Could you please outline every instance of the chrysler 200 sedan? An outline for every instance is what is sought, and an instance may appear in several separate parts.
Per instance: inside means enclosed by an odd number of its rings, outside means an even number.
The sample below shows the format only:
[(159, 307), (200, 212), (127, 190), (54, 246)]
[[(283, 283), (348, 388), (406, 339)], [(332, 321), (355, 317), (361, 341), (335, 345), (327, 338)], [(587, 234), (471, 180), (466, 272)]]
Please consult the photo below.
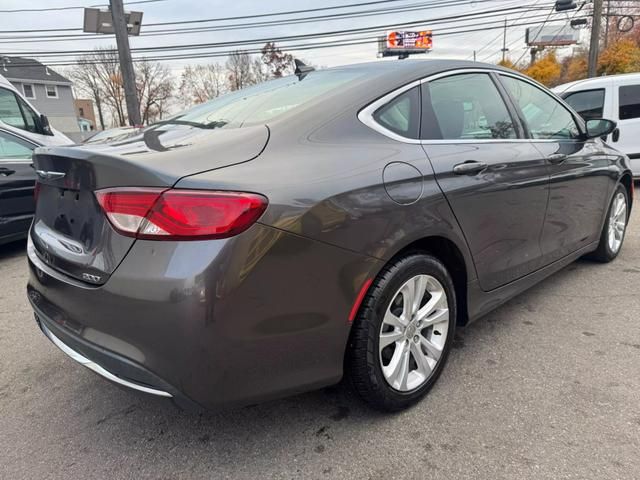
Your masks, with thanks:
[(180, 405), (210, 408), (247, 404), (334, 384), (346, 377), (365, 401), (387, 412), (407, 407), (424, 396), (440, 375), (450, 351), (455, 328), (476, 319), (585, 254), (602, 263), (615, 259), (621, 249), (634, 195), (628, 159), (600, 139), (616, 128), (613, 122), (596, 119), (585, 123), (564, 102), (535, 82), (512, 71), (468, 61), (400, 61), (357, 65), (317, 71), (306, 70), (211, 100), (116, 144), (41, 148), (33, 155), (38, 181), (38, 199), (28, 245), (30, 272), (28, 295), (43, 334), (75, 360), (117, 384), (172, 399)]

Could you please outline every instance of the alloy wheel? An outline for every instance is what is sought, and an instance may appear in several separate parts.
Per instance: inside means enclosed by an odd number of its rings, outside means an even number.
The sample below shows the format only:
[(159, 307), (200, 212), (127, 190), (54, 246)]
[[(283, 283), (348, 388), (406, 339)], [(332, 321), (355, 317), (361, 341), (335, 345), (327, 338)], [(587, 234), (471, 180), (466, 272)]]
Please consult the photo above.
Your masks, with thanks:
[(621, 192), (618, 192), (614, 198), (610, 213), (608, 233), (608, 246), (612, 253), (616, 254), (619, 250), (622, 244), (624, 237), (626, 226), (627, 207), (625, 195)]
[(449, 318), (448, 300), (444, 287), (436, 278), (428, 275), (416, 275), (403, 284), (393, 297), (383, 319), (379, 336), (379, 358), (383, 374), (388, 384), (398, 391), (407, 392), (420, 388), (430, 377), (442, 355), (448, 334)]

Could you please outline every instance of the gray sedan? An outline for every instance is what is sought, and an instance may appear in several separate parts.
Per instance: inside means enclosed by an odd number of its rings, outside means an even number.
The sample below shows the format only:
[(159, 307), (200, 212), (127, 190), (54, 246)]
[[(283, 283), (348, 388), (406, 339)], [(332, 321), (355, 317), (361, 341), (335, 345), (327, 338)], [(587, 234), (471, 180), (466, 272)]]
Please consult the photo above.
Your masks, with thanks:
[(346, 375), (358, 393), (374, 407), (388, 411), (405, 408), (423, 397), (441, 374), (451, 347), (455, 328), (474, 320), (585, 254), (602, 263), (615, 259), (621, 249), (634, 194), (628, 159), (601, 141), (616, 125), (600, 118), (586, 123), (559, 98), (528, 78), (498, 67), (465, 61), (403, 61), (355, 65), (318, 71), (302, 68), (293, 75), (222, 96), (114, 144), (39, 148), (33, 158), (41, 187), (27, 249), (31, 273), (27, 292), (42, 332), (74, 359), (112, 381), (151, 394), (172, 398), (180, 405), (213, 408), (248, 404), (334, 384)]

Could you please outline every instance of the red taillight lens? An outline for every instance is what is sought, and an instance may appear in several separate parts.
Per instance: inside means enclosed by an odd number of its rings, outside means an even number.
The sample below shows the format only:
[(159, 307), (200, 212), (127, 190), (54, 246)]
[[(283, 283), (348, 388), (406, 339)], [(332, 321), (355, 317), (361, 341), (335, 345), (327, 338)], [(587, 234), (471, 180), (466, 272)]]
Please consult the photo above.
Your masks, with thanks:
[(189, 240), (225, 238), (239, 234), (256, 222), (267, 207), (267, 199), (261, 195), (250, 193), (190, 190), (170, 190), (150, 188), (118, 188), (96, 191), (96, 197), (112, 225), (122, 234), (138, 238), (156, 240), (168, 240), (172, 239)]

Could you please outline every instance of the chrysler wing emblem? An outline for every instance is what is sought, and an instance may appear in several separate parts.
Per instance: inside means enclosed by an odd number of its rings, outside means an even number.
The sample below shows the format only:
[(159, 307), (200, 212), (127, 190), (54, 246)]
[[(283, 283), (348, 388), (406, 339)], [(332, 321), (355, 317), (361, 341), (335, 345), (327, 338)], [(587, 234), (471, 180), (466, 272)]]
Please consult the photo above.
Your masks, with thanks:
[(36, 170), (36, 173), (41, 179), (46, 180), (50, 180), (63, 178), (66, 174), (63, 172), (50, 171), (40, 170)]

